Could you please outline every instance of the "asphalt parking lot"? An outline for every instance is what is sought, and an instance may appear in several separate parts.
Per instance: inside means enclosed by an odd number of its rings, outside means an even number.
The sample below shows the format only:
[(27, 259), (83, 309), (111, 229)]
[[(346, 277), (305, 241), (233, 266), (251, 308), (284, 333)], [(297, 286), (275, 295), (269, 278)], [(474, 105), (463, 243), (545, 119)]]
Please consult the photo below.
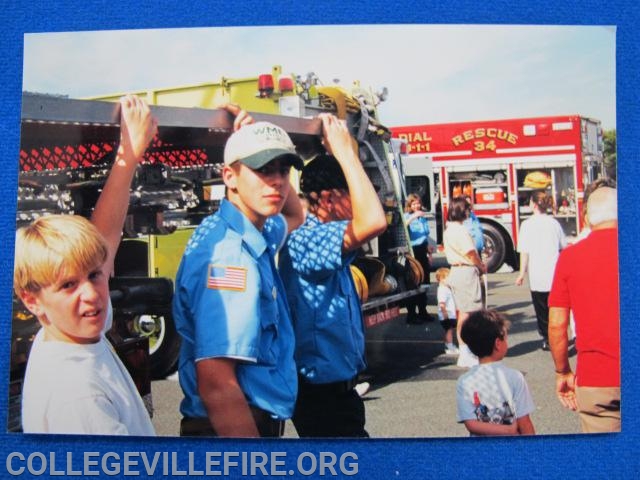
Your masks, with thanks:
[[(367, 355), (369, 366), (363, 376), (372, 386), (365, 398), (367, 417), (367, 429), (373, 438), (432, 437), (464, 437), (468, 435), (464, 427), (456, 422), (455, 387), (457, 378), (465, 371), (455, 365), (456, 358), (444, 354), (441, 329), (437, 321), (419, 325), (407, 325), (403, 317), (372, 327), (367, 333)], [(514, 286), (516, 273), (496, 273), (489, 275), (489, 308), (496, 308), (507, 315), (511, 322), (508, 354), (504, 361), (508, 365), (523, 372), (533, 396), (536, 408), (532, 418), (537, 434), (572, 434), (580, 432), (578, 415), (563, 408), (556, 399), (554, 391), (554, 366), (549, 352), (542, 351), (528, 288)], [(155, 409), (153, 421), (158, 435), (178, 435), (180, 417), (178, 409), (182, 396), (176, 375), (168, 379), (155, 381), (151, 384)], [(285, 436), (297, 437), (292, 424), (287, 422)], [(435, 313), (435, 299), (431, 298), (429, 311)]]

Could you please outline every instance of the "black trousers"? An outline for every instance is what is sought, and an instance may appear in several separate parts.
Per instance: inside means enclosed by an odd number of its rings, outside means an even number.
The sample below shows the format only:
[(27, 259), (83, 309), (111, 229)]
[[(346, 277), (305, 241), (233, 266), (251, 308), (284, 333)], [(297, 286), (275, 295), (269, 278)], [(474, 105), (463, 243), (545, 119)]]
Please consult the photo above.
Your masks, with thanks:
[(546, 341), (548, 340), (549, 316), (549, 311), (548, 302), (549, 292), (535, 291), (531, 291), (531, 297), (536, 315), (538, 330), (543, 339)]
[[(425, 292), (424, 294), (409, 299), (405, 301), (405, 306), (407, 309), (408, 315), (410, 319), (414, 318), (416, 314), (427, 316), (427, 296)], [(423, 284), (430, 284), (430, 265), (428, 257), (428, 247), (426, 243), (422, 245), (414, 246), (413, 249), (415, 257), (418, 260), (422, 267), (424, 272), (424, 277)]]
[(427, 243), (422, 245), (414, 246), (413, 250), (415, 257), (421, 265), (424, 271), (424, 277), (423, 284), (430, 284), (430, 268), (431, 268), (428, 255), (428, 247)]
[(292, 420), (299, 437), (369, 437), (365, 429), (365, 410), (363, 401), (355, 390), (355, 380), (325, 384), (310, 384), (300, 379), (297, 399), (294, 414)]

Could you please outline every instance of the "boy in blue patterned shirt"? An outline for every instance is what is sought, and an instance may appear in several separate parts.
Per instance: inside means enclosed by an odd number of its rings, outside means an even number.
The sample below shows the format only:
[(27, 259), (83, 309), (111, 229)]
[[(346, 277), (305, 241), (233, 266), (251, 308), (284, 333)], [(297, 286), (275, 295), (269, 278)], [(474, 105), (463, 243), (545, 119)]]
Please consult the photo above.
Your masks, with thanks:
[(364, 404), (355, 388), (357, 374), (365, 368), (364, 349), (364, 330), (360, 303), (350, 272), (350, 264), (360, 247), (386, 229), (386, 219), (376, 192), (362, 166), (352, 138), (344, 122), (331, 115), (320, 115), (322, 120), (325, 146), (333, 156), (321, 155), (305, 166), (300, 183), (301, 189), (309, 202), (309, 212), (303, 225), (291, 234), (280, 258), (280, 268), (291, 308), (296, 338), (296, 360), (299, 382), (299, 392), (292, 421), (300, 437), (366, 437)]

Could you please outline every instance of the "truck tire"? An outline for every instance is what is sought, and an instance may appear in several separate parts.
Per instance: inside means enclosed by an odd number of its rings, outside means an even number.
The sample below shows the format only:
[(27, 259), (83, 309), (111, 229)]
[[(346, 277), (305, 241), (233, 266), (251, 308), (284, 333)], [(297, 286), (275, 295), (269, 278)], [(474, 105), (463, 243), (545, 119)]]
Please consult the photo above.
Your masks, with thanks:
[(487, 265), (488, 272), (492, 273), (498, 270), (506, 260), (507, 252), (506, 243), (502, 234), (496, 227), (488, 223), (482, 222), (483, 235), (484, 239), (484, 249), (482, 253), (482, 259)]
[(176, 371), (180, 349), (181, 339), (177, 331), (171, 314), (165, 315), (141, 315), (137, 316), (132, 319), (131, 331), (137, 335), (149, 337), (149, 347), (151, 370), (151, 377), (153, 380), (165, 378)]

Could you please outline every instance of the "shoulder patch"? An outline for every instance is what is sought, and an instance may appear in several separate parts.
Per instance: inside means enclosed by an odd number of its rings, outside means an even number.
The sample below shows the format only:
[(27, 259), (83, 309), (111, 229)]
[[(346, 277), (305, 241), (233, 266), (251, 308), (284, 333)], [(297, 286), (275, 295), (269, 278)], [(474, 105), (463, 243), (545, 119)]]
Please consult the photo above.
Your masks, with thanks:
[(242, 267), (209, 264), (207, 279), (207, 288), (225, 290), (246, 291), (247, 269)]

